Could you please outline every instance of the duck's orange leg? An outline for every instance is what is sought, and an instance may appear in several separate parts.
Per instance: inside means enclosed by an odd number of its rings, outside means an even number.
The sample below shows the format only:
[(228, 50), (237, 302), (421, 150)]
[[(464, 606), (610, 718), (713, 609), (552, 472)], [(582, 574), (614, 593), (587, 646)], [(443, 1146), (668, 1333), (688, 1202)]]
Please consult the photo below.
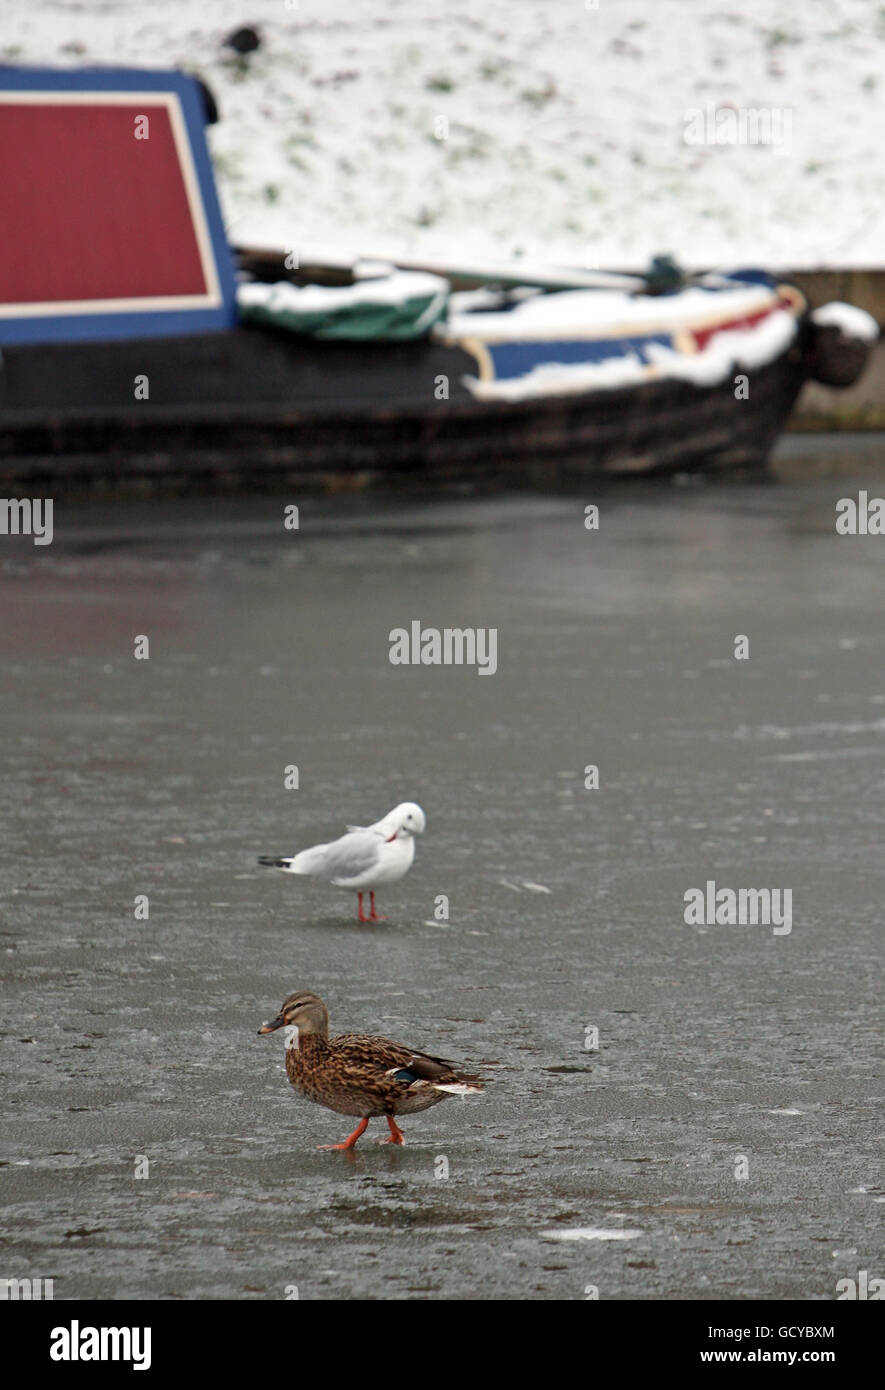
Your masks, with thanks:
[(405, 1145), (405, 1137), (392, 1116), (388, 1115), (386, 1118), (390, 1129), (390, 1137), (382, 1142)]
[(378, 916), (375, 909), (375, 896), (374, 891), (370, 891), (370, 916), (369, 920), (376, 921), (387, 921), (385, 917)]
[(369, 1122), (368, 1118), (363, 1118), (355, 1129), (344, 1142), (325, 1146), (318, 1146), (319, 1149), (326, 1150), (349, 1150), (355, 1147), (356, 1143), (359, 1138), (365, 1131)]

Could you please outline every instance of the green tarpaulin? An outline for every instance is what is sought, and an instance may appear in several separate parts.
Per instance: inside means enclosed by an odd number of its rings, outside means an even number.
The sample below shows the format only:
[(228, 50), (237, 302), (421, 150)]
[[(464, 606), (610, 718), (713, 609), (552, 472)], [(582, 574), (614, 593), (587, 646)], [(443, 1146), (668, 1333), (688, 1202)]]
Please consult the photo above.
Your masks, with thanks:
[(434, 325), (446, 315), (450, 289), (448, 280), (421, 272), (393, 272), (385, 277), (357, 279), (353, 285), (331, 288), (311, 285), (300, 287), (284, 280), (275, 284), (249, 283), (239, 285), (237, 295), (238, 313), (242, 321), (259, 323), (316, 338), (347, 340), (409, 340), (426, 336)]

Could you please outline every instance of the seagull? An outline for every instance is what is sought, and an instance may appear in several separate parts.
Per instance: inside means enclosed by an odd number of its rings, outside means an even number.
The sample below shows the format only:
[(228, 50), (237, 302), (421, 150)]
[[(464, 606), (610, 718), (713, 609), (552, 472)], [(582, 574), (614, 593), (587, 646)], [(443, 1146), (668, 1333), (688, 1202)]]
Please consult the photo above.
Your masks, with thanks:
[[(414, 836), (424, 832), (426, 822), (423, 810), (413, 802), (403, 802), (369, 827), (349, 826), (347, 833), (332, 842), (311, 847), (291, 857), (259, 856), (259, 863), (286, 872), (323, 878), (336, 886), (356, 891), (358, 896), (358, 921), (363, 922), (385, 920), (377, 915), (375, 908), (375, 889), (399, 881), (411, 867), (415, 851)], [(370, 899), (370, 915), (363, 914), (363, 896), (368, 890)]]

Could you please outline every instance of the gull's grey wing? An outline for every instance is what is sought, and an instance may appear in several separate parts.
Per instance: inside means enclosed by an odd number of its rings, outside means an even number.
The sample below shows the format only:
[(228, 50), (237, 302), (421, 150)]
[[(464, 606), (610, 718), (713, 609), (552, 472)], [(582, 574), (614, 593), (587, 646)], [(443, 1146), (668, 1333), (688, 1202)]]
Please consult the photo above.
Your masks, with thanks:
[(375, 834), (365, 829), (344, 835), (331, 843), (316, 846), (301, 852), (293, 861), (293, 869), (298, 873), (320, 876), (335, 882), (348, 881), (359, 877), (374, 868), (378, 862), (379, 850), (384, 841)]

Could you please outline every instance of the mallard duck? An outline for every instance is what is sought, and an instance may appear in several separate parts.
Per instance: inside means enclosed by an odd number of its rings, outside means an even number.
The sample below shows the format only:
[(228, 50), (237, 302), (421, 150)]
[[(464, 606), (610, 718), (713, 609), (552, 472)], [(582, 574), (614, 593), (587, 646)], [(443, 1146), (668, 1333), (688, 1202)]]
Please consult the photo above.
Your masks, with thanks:
[(284, 1026), (298, 1031), (287, 1045), (285, 1057), (286, 1072), (293, 1087), (311, 1100), (341, 1114), (360, 1117), (360, 1123), (342, 1143), (317, 1147), (335, 1150), (351, 1150), (365, 1131), (370, 1118), (385, 1116), (391, 1133), (385, 1143), (404, 1144), (404, 1136), (393, 1116), (425, 1110), (450, 1096), (480, 1093), (484, 1088), (480, 1079), (457, 1070), (452, 1062), (415, 1051), (385, 1037), (356, 1034), (345, 1034), (329, 1039), (327, 1007), (317, 995), (300, 989), (289, 996), (276, 1017), (262, 1024), (258, 1034), (268, 1034)]
[[(406, 802), (400, 804), (379, 821), (368, 827), (348, 826), (348, 833), (329, 843), (316, 845), (289, 857), (259, 856), (259, 863), (294, 874), (321, 877), (336, 886), (356, 891), (358, 896), (358, 921), (363, 922), (384, 920), (376, 914), (374, 889), (397, 882), (407, 873), (415, 857), (415, 835), (423, 833), (426, 823), (424, 812), (416, 803)], [(368, 890), (370, 899), (370, 914), (366, 916), (363, 910), (363, 895)]]

